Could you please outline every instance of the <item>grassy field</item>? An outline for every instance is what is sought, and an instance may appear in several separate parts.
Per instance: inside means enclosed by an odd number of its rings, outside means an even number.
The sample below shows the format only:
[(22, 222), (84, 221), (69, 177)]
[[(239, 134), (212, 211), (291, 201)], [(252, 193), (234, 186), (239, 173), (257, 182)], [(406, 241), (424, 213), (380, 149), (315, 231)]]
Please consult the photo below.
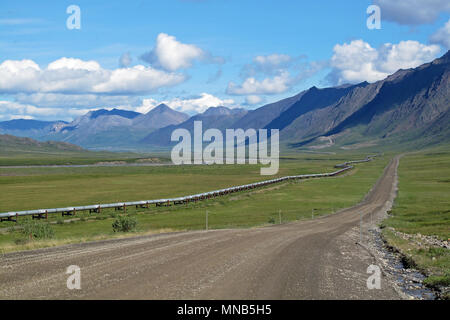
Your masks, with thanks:
[[(259, 166), (239, 165), (228, 166), (194, 166), (87, 168), (60, 168), (0, 169), (1, 211), (88, 204), (106, 202), (151, 199), (190, 194), (205, 191), (267, 179), (259, 174)], [(372, 162), (360, 164), (353, 170), (344, 176), (279, 184), (256, 190), (234, 194), (216, 199), (188, 205), (145, 209), (128, 208), (127, 214), (135, 216), (138, 221), (137, 233), (201, 229), (205, 228), (205, 215), (208, 210), (209, 228), (253, 227), (279, 222), (280, 210), (282, 222), (311, 218), (313, 208), (315, 217), (332, 213), (337, 210), (353, 205), (360, 201), (380, 176), (390, 157), (384, 156)], [(55, 238), (50, 241), (35, 241), (23, 244), (23, 235), (16, 230), (0, 234), (0, 250), (7, 251), (114, 237), (111, 225), (119, 211), (103, 210), (101, 214), (78, 213), (76, 218), (81, 219), (70, 223), (62, 223), (60, 215), (51, 215), (49, 219), (55, 232)], [(279, 175), (324, 172), (332, 171), (335, 164), (350, 159), (361, 159), (363, 155), (352, 154), (335, 156), (327, 155), (304, 155), (282, 160)], [(2, 222), (3, 227), (14, 226), (13, 222)], [(21, 218), (21, 222), (30, 218)]]
[[(390, 218), (385, 221), (385, 225), (403, 233), (435, 236), (443, 240), (449, 240), (450, 234), (450, 151), (431, 151), (406, 155), (401, 159), (399, 167), (399, 192)], [(430, 275), (426, 282), (431, 285), (443, 285), (450, 286), (450, 249), (431, 247), (424, 245), (419, 245), (413, 241), (408, 241), (398, 236), (390, 229), (386, 227), (384, 234), (390, 244), (399, 249), (415, 263), (418, 268)]]
[[(46, 142), (42, 142), (27, 138), (4, 135), (0, 134), (0, 166), (37, 165), (60, 165), (83, 164), (94, 164), (98, 162), (113, 161), (134, 162), (149, 156), (144, 153), (128, 153), (124, 152), (120, 153), (106, 152), (96, 152), (85, 150), (78, 146), (66, 143), (52, 141)], [(154, 157), (163, 158), (159, 160), (168, 162), (167, 155), (155, 154), (154, 152), (152, 160), (156, 160)]]
[[(148, 157), (144, 154), (124, 153), (96, 152), (78, 151), (47, 151), (9, 152), (0, 149), (0, 166), (18, 166), (41, 165), (79, 165), (94, 164), (100, 162), (121, 162), (132, 163)], [(161, 158), (160, 161), (164, 162), (169, 161), (167, 158)]]
[[(2, 198), (0, 202), (0, 212), (84, 205), (128, 201), (156, 199), (181, 196), (264, 180), (269, 178), (260, 175), (260, 165), (227, 165), (193, 166), (114, 167), (50, 168), (46, 167), (36, 168), (0, 168), (0, 193)], [(326, 172), (335, 171), (334, 164), (347, 160), (341, 157), (319, 156), (304, 156), (297, 159), (286, 159), (282, 161), (278, 176), (284, 176), (292, 174)], [(360, 158), (364, 156), (360, 155), (349, 158)]]
[(404, 156), (400, 161), (399, 170), (399, 189), (398, 196), (395, 202), (395, 206), (392, 211), (392, 217), (387, 221), (387, 225), (405, 233), (420, 233), (426, 235), (436, 235), (443, 239), (450, 239), (450, 152), (438, 152), (434, 153), (423, 153)]
[[(358, 203), (376, 181), (393, 155), (389, 153), (371, 162), (357, 165), (355, 169), (340, 177), (292, 182), (288, 182), (188, 205), (142, 209), (128, 208), (126, 214), (137, 219), (138, 223), (135, 233), (113, 233), (112, 224), (122, 212), (109, 209), (96, 213), (79, 212), (76, 216), (63, 219), (60, 215), (49, 215), (49, 222), (56, 235), (51, 239), (29, 241), (12, 222), (0, 223), (0, 253), (94, 240), (154, 233), (204, 229), (206, 211), (210, 229), (255, 227), (281, 222), (285, 222), (311, 218), (313, 212), (315, 217), (326, 215)], [(181, 196), (269, 179), (260, 175), (260, 165), (205, 165), (201, 166), (170, 166), (66, 167), (0, 168), (0, 212), (127, 201), (144, 200)], [(443, 240), (450, 238), (450, 152), (443, 148), (431, 151), (404, 155), (400, 162), (399, 171), (399, 193), (389, 218), (383, 222), (383, 234), (389, 244), (397, 248), (417, 267), (429, 275), (426, 281), (430, 286), (450, 286), (450, 254), (448, 249), (420, 245), (398, 236), (394, 230), (407, 234), (420, 234), (437, 237)], [(133, 163), (149, 156), (140, 154), (77, 151), (33, 150), (29, 152), (0, 153), (0, 165), (89, 164), (112, 161), (126, 163)], [(363, 158), (366, 154), (348, 151), (337, 154), (289, 153), (281, 160), (278, 176), (327, 172), (333, 171), (335, 164), (350, 160)], [(31, 217), (20, 217), (18, 225), (31, 221)]]

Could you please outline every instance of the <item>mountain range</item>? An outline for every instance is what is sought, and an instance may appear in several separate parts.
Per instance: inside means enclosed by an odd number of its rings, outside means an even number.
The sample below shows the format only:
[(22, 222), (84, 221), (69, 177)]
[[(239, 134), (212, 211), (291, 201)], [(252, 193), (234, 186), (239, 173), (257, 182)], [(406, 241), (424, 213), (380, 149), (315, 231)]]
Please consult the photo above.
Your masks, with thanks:
[(47, 141), (49, 140), (67, 142), (73, 144), (79, 145), (85, 148), (96, 149), (132, 149), (139, 145), (139, 141), (151, 132), (160, 128), (181, 123), (188, 119), (188, 115), (174, 110), (163, 104), (161, 104), (145, 114), (142, 114), (137, 112), (117, 109), (107, 110), (103, 109), (91, 111), (69, 123), (61, 121), (49, 122), (23, 119), (0, 122), (0, 134), (8, 134), (36, 139), (42, 141)]
[(241, 128), (246, 129), (251, 128), (280, 129), (280, 142), (291, 148), (323, 149), (332, 147), (346, 149), (354, 149), (363, 147), (392, 145), (403, 146), (422, 146), (450, 141), (449, 113), (450, 83), (450, 51), (440, 58), (412, 69), (400, 70), (383, 80), (372, 83), (364, 82), (357, 84), (325, 88), (313, 87), (289, 98), (263, 106), (255, 110), (233, 109), (222, 107), (211, 107), (203, 113), (189, 117), (162, 104), (145, 114), (129, 111), (114, 109), (109, 111), (103, 109), (90, 112), (68, 124), (62, 121), (50, 122), (31, 120), (13, 120), (0, 123), (0, 133), (5, 133), (31, 137), (41, 140), (55, 140), (73, 143), (88, 148), (119, 148), (123, 147), (150, 148), (170, 147), (171, 143), (170, 138), (172, 131), (178, 128), (183, 128), (192, 132), (194, 121), (202, 120), (204, 129), (215, 128), (220, 130)]

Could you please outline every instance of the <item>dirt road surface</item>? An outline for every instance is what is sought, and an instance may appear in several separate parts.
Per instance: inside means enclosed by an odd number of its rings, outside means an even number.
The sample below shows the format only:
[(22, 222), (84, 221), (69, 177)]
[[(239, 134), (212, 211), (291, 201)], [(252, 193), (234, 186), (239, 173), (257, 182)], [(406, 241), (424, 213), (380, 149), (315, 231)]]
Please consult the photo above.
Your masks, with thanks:
[[(355, 243), (358, 239), (357, 228), (361, 212), (366, 219), (371, 214), (380, 214), (393, 199), (397, 175), (398, 158), (394, 158), (386, 168), (383, 175), (361, 203), (332, 215), (315, 219), (260, 228), (200, 231), (165, 234), (79, 244), (7, 254), (0, 257), (0, 299), (239, 299), (400, 299), (393, 285), (384, 277), (381, 281), (381, 289), (367, 289), (368, 266), (377, 262), (363, 247)], [(81, 290), (69, 290), (66, 285), (68, 276), (65, 271), (70, 264), (81, 268)]]

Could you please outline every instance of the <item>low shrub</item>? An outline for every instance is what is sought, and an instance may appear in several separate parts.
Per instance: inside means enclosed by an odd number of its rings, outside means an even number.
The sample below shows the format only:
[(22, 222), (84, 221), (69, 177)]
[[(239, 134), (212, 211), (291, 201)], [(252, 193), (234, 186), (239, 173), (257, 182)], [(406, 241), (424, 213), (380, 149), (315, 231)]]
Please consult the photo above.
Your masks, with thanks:
[(33, 239), (48, 239), (53, 238), (55, 233), (51, 226), (48, 222), (43, 222), (27, 221), (22, 225), (22, 229), (21, 231), (24, 235)]
[(113, 222), (112, 227), (114, 232), (127, 232), (136, 230), (137, 222), (136, 218), (128, 216), (120, 216)]

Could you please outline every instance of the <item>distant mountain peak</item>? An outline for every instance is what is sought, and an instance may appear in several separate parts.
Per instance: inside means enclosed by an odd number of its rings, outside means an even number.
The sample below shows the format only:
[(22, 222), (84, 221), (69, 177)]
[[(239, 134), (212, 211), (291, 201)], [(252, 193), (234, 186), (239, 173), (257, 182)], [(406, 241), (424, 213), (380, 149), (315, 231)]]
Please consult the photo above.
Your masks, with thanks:
[(225, 115), (223, 116), (230, 115), (234, 115), (242, 113), (246, 113), (249, 112), (245, 109), (241, 108), (230, 108), (223, 106), (219, 106), (215, 107), (210, 107), (201, 115), (208, 116), (218, 116)]
[(120, 116), (129, 119), (133, 119), (142, 114), (137, 112), (126, 110), (124, 110), (115, 108), (111, 110), (101, 109), (96, 110), (88, 113), (90, 119), (95, 119), (101, 116)]
[(177, 112), (165, 104), (163, 103), (162, 103), (160, 104), (154, 108), (150, 110), (147, 114), (151, 113), (155, 113), (159, 112), (159, 113), (163, 112), (172, 111)]
[(133, 120), (133, 126), (139, 128), (149, 128), (158, 129), (165, 126), (171, 125), (175, 125), (181, 123), (189, 118), (187, 114), (174, 110), (165, 104), (161, 103), (156, 107), (152, 109), (147, 113), (140, 116)]
[(209, 107), (204, 113), (203, 111), (203, 115), (217, 115), (230, 114), (231, 110), (229, 108), (222, 106), (219, 106), (215, 107)]

